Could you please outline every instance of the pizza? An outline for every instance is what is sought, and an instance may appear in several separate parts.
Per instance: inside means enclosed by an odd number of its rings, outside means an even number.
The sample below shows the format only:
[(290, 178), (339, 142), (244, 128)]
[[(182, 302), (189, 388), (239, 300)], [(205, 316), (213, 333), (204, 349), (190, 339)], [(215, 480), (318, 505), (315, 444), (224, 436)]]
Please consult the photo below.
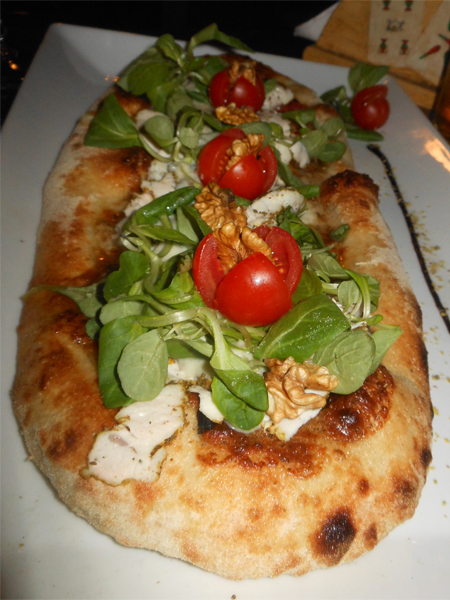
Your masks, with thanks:
[(378, 210), (378, 186), (366, 175), (355, 172), (342, 121), (307, 85), (298, 83), (240, 54), (194, 57), (193, 47), (212, 38), (248, 50), (212, 27), (192, 39), (186, 52), (169, 36), (163, 36), (123, 72), (117, 83), (82, 117), (62, 149), (45, 186), (35, 265), (21, 316), (13, 405), (30, 455), (69, 508), (123, 545), (151, 549), (231, 579), (297, 575), (351, 561), (374, 548), (391, 530), (414, 515), (431, 459), (431, 407), (420, 311), (389, 230)]

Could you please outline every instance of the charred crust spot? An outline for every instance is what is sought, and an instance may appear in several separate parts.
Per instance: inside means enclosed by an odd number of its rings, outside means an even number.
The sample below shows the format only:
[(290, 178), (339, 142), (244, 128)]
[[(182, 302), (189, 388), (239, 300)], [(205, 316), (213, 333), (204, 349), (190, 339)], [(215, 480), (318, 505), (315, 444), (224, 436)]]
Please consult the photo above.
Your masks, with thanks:
[(376, 524), (374, 522), (364, 533), (364, 543), (367, 550), (372, 550), (376, 545), (378, 541), (377, 528)]
[(393, 505), (402, 512), (410, 510), (413, 511), (416, 505), (418, 493), (418, 482), (414, 479), (408, 479), (404, 477), (392, 477), (393, 487)]
[(328, 406), (322, 412), (317, 422), (323, 429), (327, 436), (338, 441), (351, 443), (356, 442), (374, 433), (382, 427), (388, 417), (391, 403), (391, 396), (394, 386), (393, 379), (385, 367), (381, 366), (370, 376), (366, 380), (362, 387), (352, 394), (346, 395), (331, 394)]
[(346, 507), (341, 507), (334, 514), (330, 515), (312, 537), (311, 541), (312, 549), (318, 560), (320, 560), (327, 566), (332, 566), (338, 564), (342, 559), (349, 549), (356, 535), (356, 529), (352, 522), (350, 511)]
[(54, 441), (48, 449), (47, 452), (50, 458), (58, 460), (71, 452), (75, 448), (76, 450), (77, 441), (77, 437), (76, 433), (73, 429), (69, 429), (62, 437)]
[(364, 478), (362, 478), (359, 483), (358, 486), (359, 493), (363, 496), (367, 496), (369, 494), (370, 490), (370, 484), (368, 480)]
[(212, 421), (205, 415), (201, 412), (197, 410), (197, 433), (200, 435), (214, 428), (216, 424)]
[(427, 469), (432, 460), (432, 455), (431, 451), (429, 447), (423, 448), (420, 454), (420, 459), (424, 469)]

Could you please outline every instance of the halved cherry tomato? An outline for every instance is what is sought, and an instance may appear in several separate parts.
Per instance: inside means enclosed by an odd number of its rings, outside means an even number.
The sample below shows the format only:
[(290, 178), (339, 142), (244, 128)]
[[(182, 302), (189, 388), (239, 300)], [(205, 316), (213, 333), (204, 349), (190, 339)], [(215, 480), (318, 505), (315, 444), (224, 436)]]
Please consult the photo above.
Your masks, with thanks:
[(238, 107), (247, 106), (251, 107), (255, 112), (261, 109), (265, 98), (265, 92), (263, 83), (257, 75), (256, 80), (256, 85), (254, 85), (243, 76), (239, 77), (232, 88), (231, 85), (229, 71), (225, 70), (218, 73), (212, 78), (209, 88), (209, 97), (214, 107), (223, 106), (233, 103)]
[(255, 326), (267, 325), (275, 321), (292, 308), (291, 296), (297, 287), (302, 273), (302, 257), (299, 247), (290, 234), (278, 227), (271, 228), (264, 225), (254, 230), (271, 246), (274, 263), (258, 251), (240, 262), (226, 275), (217, 254), (218, 241), (213, 234), (207, 235), (198, 246), (193, 262), (193, 275), (194, 281), (207, 306), (218, 309), (224, 316), (237, 323)]
[(214, 303), (217, 287), (221, 281), (225, 276), (224, 270), (220, 261), (217, 257), (217, 249), (218, 241), (211, 232), (203, 238), (196, 250), (193, 261), (193, 275), (195, 284), (205, 303), (209, 308), (214, 308)]
[(243, 158), (235, 165), (226, 171), (225, 169), (229, 159), (227, 151), (232, 145), (234, 139), (242, 139), (246, 137), (243, 131), (238, 128), (226, 130), (207, 144), (201, 151), (198, 158), (198, 171), (201, 182), (205, 185), (215, 181), (221, 188), (230, 188), (234, 194), (248, 200), (252, 200), (266, 193), (272, 186), (276, 178), (278, 166), (275, 155), (269, 146), (265, 146), (257, 156), (251, 154)]
[(234, 322), (251, 326), (263, 326), (274, 322), (292, 308), (291, 295), (281, 274), (271, 261), (260, 252), (256, 252), (237, 264), (224, 278), (218, 286), (216, 295), (215, 306), (224, 316)]
[(389, 103), (386, 98), (388, 90), (387, 86), (383, 85), (376, 85), (364, 89), (356, 94), (352, 101), (351, 107), (352, 115), (357, 125), (363, 129), (372, 130), (377, 129), (385, 124), (388, 119), (390, 111)]
[(297, 287), (300, 281), (303, 269), (303, 263), (301, 253), (298, 245), (294, 238), (286, 231), (278, 227), (271, 228), (266, 225), (261, 225), (254, 230), (270, 247), (272, 251), (272, 260), (285, 281), (290, 293), (293, 294)]

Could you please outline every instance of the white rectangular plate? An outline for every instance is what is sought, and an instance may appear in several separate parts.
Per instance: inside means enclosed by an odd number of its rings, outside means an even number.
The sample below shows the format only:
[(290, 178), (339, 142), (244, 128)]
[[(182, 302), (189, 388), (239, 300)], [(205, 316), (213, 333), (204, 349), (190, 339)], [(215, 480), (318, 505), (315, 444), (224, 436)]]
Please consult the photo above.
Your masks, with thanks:
[[(428, 480), (414, 518), (397, 528), (383, 543), (353, 563), (295, 578), (286, 575), (274, 580), (231, 582), (154, 552), (121, 547), (69, 511), (54, 494), (27, 454), (11, 409), (9, 394), (15, 369), (16, 331), (21, 305), (20, 299), (31, 276), (43, 185), (62, 145), (80, 116), (112, 82), (114, 75), (155, 40), (147, 37), (65, 25), (52, 25), (25, 79), (3, 129), (2, 202), (2, 299), (3, 356), (2, 365), (2, 598), (95, 598), (222, 599), (321, 598), (448, 598), (450, 586), (450, 443), (450, 380), (449, 376), (450, 336), (423, 277), (406, 223), (380, 161), (360, 142), (352, 143), (357, 170), (369, 174), (380, 187), (381, 211), (392, 230), (424, 315), (424, 325), (429, 356), (432, 399), (435, 407), (433, 460)], [(419, 242), (437, 291), (448, 311), (450, 304), (449, 268), (450, 264), (450, 148), (395, 82), (387, 77), (392, 115), (382, 131), (386, 139), (380, 146), (392, 166), (408, 210), (416, 225)], [(321, 93), (347, 81), (347, 69), (258, 53), (255, 57)]]

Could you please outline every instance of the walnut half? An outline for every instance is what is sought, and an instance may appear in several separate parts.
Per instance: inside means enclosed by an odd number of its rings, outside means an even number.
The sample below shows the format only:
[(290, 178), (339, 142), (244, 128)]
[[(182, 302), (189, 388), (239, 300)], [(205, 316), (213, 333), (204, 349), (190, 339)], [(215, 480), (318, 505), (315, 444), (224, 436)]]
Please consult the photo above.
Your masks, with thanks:
[(215, 109), (215, 113), (218, 119), (226, 124), (235, 125), (239, 125), (241, 124), (260, 121), (260, 119), (251, 107), (246, 106), (239, 108), (233, 102), (227, 106), (220, 106)]
[(326, 367), (320, 366), (307, 361), (301, 364), (296, 363), (294, 358), (290, 357), (283, 361), (271, 358), (264, 361), (270, 370), (264, 376), (269, 396), (269, 408), (267, 412), (274, 424), (278, 424), (283, 418), (294, 419), (307, 410), (325, 407), (327, 394), (323, 395), (305, 391), (306, 389), (329, 392), (336, 388), (339, 382), (338, 378), (330, 373)]
[(198, 211), (203, 219), (213, 231), (221, 227), (227, 223), (234, 223), (241, 231), (247, 224), (247, 220), (243, 206), (237, 206), (235, 200), (233, 193), (228, 189), (221, 189), (217, 183), (210, 183), (196, 196), (196, 200), (194, 206)]
[(222, 227), (214, 231), (214, 236), (218, 241), (217, 250), (217, 254), (226, 274), (237, 264), (255, 252), (260, 252), (272, 261), (272, 251), (268, 244), (253, 231), (247, 227), (244, 227), (241, 232), (235, 224), (231, 223), (227, 223)]
[(261, 151), (263, 149), (265, 137), (263, 134), (254, 134), (250, 133), (243, 139), (234, 139), (232, 145), (227, 151), (229, 158), (228, 162), (226, 166), (226, 170), (231, 168), (241, 160), (242, 158), (252, 154), (258, 155)]

